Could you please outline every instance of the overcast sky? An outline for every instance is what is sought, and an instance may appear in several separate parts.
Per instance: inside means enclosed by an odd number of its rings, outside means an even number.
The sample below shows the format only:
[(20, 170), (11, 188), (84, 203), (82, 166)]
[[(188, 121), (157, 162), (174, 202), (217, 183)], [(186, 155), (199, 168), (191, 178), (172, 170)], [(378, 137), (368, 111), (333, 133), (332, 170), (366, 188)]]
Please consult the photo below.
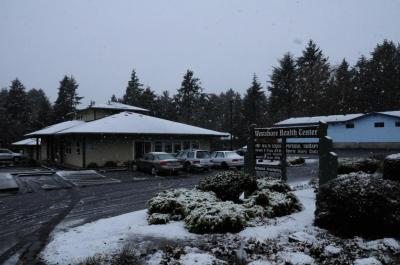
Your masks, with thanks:
[(353, 64), (362, 54), (368, 55), (376, 45), (385, 38), (396, 42), (400, 42), (400, 1), (394, 0), (327, 1), (319, 0), (308, 1), (226, 0), (200, 0), (196, 1), (182, 0), (145, 0), (141, 1), (127, 0), (100, 1), (96, 0), (66, 0), (62, 1), (46, 0), (0, 0), (0, 87), (8, 87), (11, 80), (17, 77), (29, 88), (43, 88), (53, 102), (56, 98), (59, 82), (64, 75), (73, 75), (79, 83), (79, 94), (85, 97), (84, 102), (88, 103), (91, 99), (97, 102), (106, 102), (114, 92), (119, 97), (123, 95), (131, 70), (135, 68), (142, 83), (149, 86), (158, 93), (166, 89), (173, 93), (179, 86), (186, 69), (192, 69), (201, 80), (206, 92), (219, 92), (231, 88), (243, 93), (250, 84), (253, 73), (257, 74), (264, 87), (272, 68), (283, 54), (289, 51), (296, 56), (300, 55), (308, 40), (313, 39), (330, 59), (331, 63), (338, 64), (344, 56)]

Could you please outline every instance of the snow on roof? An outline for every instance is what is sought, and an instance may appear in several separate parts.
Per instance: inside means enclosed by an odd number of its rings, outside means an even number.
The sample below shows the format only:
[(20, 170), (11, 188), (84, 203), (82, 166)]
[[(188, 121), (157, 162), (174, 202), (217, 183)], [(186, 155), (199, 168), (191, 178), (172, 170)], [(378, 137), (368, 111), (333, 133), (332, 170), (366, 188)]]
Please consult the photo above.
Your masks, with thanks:
[(315, 124), (321, 121), (321, 122), (332, 123), (339, 122), (343, 122), (357, 118), (362, 116), (365, 114), (359, 113), (355, 114), (336, 115), (324, 116), (304, 117), (290, 118), (282, 121), (275, 124), (276, 125), (288, 125), (307, 124)]
[(400, 111), (388, 111), (384, 112), (379, 112), (377, 113), (393, 116), (400, 117)]
[(63, 130), (71, 128), (76, 126), (81, 125), (85, 123), (84, 121), (74, 120), (70, 121), (67, 121), (59, 123), (46, 127), (43, 129), (27, 134), (25, 135), (28, 136), (32, 136), (51, 135), (57, 133)]
[[(96, 104), (87, 107), (86, 109), (94, 108), (95, 109), (110, 109), (115, 110), (134, 111), (141, 111), (148, 112), (149, 110), (142, 108), (141, 108), (134, 106), (124, 104), (117, 102), (109, 102), (107, 103), (100, 104), (94, 103)], [(80, 109), (83, 110), (85, 109)]]
[[(35, 146), (36, 144), (36, 138), (30, 138), (22, 140), (12, 143), (12, 145), (29, 146)], [(39, 145), (41, 141), (40, 140), (42, 139), (39, 139)]]
[(183, 135), (196, 135), (219, 136), (226, 136), (230, 134), (206, 129), (181, 123), (171, 121), (163, 119), (132, 112), (122, 112), (104, 118), (88, 122), (59, 132), (58, 134), (80, 133), (83, 134), (87, 133), (100, 134), (160, 134)]

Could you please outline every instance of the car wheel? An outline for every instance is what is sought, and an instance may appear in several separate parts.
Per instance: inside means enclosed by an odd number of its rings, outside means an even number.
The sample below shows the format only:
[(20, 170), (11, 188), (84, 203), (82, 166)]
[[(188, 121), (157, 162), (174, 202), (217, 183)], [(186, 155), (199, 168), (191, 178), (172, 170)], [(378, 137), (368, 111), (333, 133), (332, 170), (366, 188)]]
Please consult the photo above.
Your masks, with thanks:
[(157, 175), (158, 171), (154, 166), (151, 168), (151, 175)]
[(190, 170), (191, 164), (188, 162), (187, 161), (184, 165), (184, 167), (185, 171), (190, 172)]
[(230, 168), (229, 167), (227, 163), (226, 162), (222, 162), (221, 165), (222, 168), (226, 170)]

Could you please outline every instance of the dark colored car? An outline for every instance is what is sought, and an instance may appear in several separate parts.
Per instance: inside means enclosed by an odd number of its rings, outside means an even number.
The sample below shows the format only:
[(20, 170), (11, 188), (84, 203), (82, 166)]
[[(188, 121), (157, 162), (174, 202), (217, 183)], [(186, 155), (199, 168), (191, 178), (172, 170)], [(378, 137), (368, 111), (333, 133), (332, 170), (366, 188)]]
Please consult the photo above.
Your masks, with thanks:
[(150, 173), (154, 175), (161, 173), (166, 173), (171, 174), (179, 172), (183, 167), (181, 163), (171, 154), (163, 152), (149, 152), (151, 153), (144, 154), (144, 156), (136, 161), (137, 170)]

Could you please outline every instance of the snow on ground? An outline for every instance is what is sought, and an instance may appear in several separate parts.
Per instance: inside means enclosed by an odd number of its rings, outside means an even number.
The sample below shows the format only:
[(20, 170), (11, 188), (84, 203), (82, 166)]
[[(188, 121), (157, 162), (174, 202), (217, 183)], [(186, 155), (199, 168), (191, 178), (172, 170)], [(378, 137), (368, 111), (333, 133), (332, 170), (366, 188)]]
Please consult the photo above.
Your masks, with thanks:
[(121, 249), (125, 240), (134, 235), (139, 235), (154, 236), (175, 239), (180, 239), (196, 237), (197, 236), (186, 231), (182, 222), (176, 222), (164, 225), (148, 225), (147, 218), (147, 210), (142, 210), (110, 218), (103, 219), (74, 228), (65, 232), (58, 232), (53, 235), (53, 239), (46, 247), (42, 253), (42, 258), (51, 264), (69, 264), (81, 261), (86, 258), (93, 256), (98, 253), (112, 253)]

